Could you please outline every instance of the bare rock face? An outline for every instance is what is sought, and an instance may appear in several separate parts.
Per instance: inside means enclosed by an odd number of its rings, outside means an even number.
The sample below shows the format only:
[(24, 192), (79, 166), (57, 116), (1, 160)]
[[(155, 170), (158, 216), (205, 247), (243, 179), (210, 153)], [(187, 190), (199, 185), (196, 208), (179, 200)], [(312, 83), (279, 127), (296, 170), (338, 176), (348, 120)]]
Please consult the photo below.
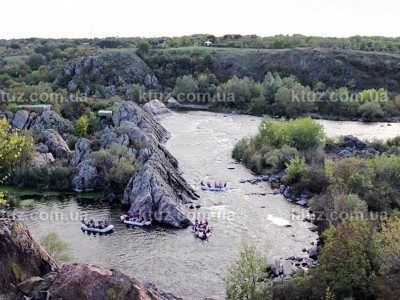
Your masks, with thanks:
[(75, 300), (96, 300), (100, 299), (105, 300), (121, 299), (148, 300), (183, 300), (177, 297), (172, 294), (161, 291), (153, 285), (147, 287), (137, 280), (118, 270), (110, 269), (103, 269), (93, 265), (83, 264), (64, 265), (60, 271), (47, 274), (44, 278), (34, 277), (22, 283), (18, 286), (19, 291), (25, 296), (35, 300), (43, 299), (43, 295), (52, 299)]
[(32, 162), (34, 165), (39, 166), (50, 164), (55, 162), (55, 160), (52, 154), (53, 153), (44, 153), (36, 152), (34, 158), (33, 156)]
[(170, 137), (170, 133), (157, 122), (152, 116), (147, 113), (139, 106), (135, 103), (127, 101), (120, 103), (114, 103), (118, 106), (118, 110), (114, 113), (112, 118), (115, 126), (121, 126), (121, 123), (124, 121), (132, 122), (144, 132), (155, 137), (158, 141), (163, 143), (167, 141)]
[(58, 267), (54, 261), (31, 235), (27, 227), (20, 221), (14, 217), (9, 215), (5, 212), (0, 211), (0, 291), (11, 291), (21, 282), (35, 276), (43, 276), (52, 271), (57, 271)]
[(170, 134), (147, 113), (135, 104), (127, 102), (120, 105), (120, 109), (114, 113), (114, 121), (119, 127), (114, 132), (113, 139), (117, 139), (122, 135), (126, 135), (129, 139), (129, 144), (134, 146), (138, 150), (137, 161), (138, 168), (132, 177), (124, 191), (123, 203), (131, 205), (131, 210), (147, 216), (160, 223), (177, 228), (182, 228), (190, 225), (191, 221), (186, 217), (184, 205), (199, 197), (180, 174), (177, 161), (162, 144)]
[(157, 99), (153, 99), (155, 100), (152, 100), (143, 105), (143, 110), (144, 110), (151, 115), (156, 118), (159, 118), (168, 115), (172, 113), (162, 102)]
[(59, 132), (63, 132), (70, 131), (72, 128), (71, 122), (64, 119), (55, 112), (53, 111), (47, 111), (39, 115), (34, 112), (29, 112), (25, 110), (20, 110), (14, 114), (8, 114), (8, 120), (11, 125), (19, 129), (27, 129), (37, 133), (43, 130), (50, 129), (54, 129)]
[(49, 294), (54, 298), (61, 298), (65, 300), (71, 300), (80, 299), (84, 300), (99, 299), (126, 299), (149, 300), (156, 300), (160, 299), (157, 295), (150, 292), (146, 289), (142, 283), (118, 270), (107, 270), (91, 265), (72, 264), (64, 266), (60, 271), (51, 285), (48, 290)]
[(86, 160), (90, 159), (92, 151), (91, 146), (91, 141), (87, 140), (88, 139), (80, 138), (75, 145), (75, 151), (71, 159), (70, 164), (71, 166), (75, 167), (79, 165), (79, 163), (80, 163)]
[(57, 131), (56, 131), (52, 129), (48, 129), (41, 132), (41, 137), (43, 141), (44, 144), (48, 147), (49, 151), (49, 152), (53, 154), (54, 158), (59, 159), (69, 159), (72, 153), (71, 152), (67, 144)]
[(88, 192), (92, 191), (101, 186), (102, 180), (99, 173), (97, 169), (90, 160), (86, 160), (80, 163), (79, 163), (77, 167), (79, 171), (77, 175), (72, 179), (72, 185), (73, 189), (77, 192)]

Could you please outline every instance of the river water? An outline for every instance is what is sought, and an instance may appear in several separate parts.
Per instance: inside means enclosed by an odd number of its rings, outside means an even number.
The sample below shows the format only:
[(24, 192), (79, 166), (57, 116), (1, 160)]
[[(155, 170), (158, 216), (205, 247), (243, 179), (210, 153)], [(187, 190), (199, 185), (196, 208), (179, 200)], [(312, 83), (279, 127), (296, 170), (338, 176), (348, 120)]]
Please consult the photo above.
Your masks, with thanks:
[[(166, 146), (178, 160), (184, 176), (189, 183), (198, 190), (200, 180), (226, 180), (230, 189), (226, 193), (199, 192), (201, 198), (196, 202), (202, 206), (196, 212), (200, 218), (208, 218), (214, 229), (213, 236), (209, 242), (203, 242), (194, 238), (189, 229), (175, 230), (156, 227), (151, 229), (129, 228), (119, 222), (119, 215), (124, 211), (119, 205), (100, 202), (78, 200), (70, 196), (53, 199), (41, 199), (32, 206), (21, 207), (14, 211), (26, 222), (35, 237), (40, 238), (52, 231), (57, 232), (62, 239), (70, 244), (74, 261), (94, 264), (108, 268), (118, 268), (138, 279), (153, 282), (159, 287), (188, 299), (203, 299), (208, 296), (224, 300), (225, 288), (224, 279), (230, 264), (237, 258), (243, 242), (254, 244), (267, 258), (278, 255), (282, 256), (303, 255), (302, 248), (307, 248), (317, 236), (309, 230), (310, 224), (302, 221), (302, 217), (306, 215), (306, 210), (288, 203), (282, 196), (269, 194), (272, 190), (264, 183), (257, 185), (239, 183), (240, 179), (249, 179), (254, 176), (240, 164), (236, 164), (231, 157), (231, 150), (239, 138), (255, 135), (261, 118), (249, 116), (226, 115), (207, 112), (176, 113), (160, 122), (173, 134)], [(328, 135), (352, 134), (366, 139), (394, 137), (400, 128), (400, 124), (393, 124), (389, 127), (385, 124), (364, 125), (359, 123), (319, 121), (326, 129)], [(81, 232), (79, 221), (83, 216), (95, 219), (106, 219), (115, 226), (114, 233), (107, 235), (89, 235)], [(254, 194), (266, 192), (264, 196)], [(284, 227), (288, 223), (293, 227)]]

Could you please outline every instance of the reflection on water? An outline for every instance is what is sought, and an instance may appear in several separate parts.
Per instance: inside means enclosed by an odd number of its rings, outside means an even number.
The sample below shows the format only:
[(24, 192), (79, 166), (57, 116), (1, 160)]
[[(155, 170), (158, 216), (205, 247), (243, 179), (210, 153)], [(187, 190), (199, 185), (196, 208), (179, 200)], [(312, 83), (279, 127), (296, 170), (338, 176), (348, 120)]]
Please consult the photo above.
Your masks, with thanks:
[[(244, 241), (257, 245), (262, 252), (269, 256), (280, 255), (284, 256), (303, 255), (301, 249), (308, 246), (315, 238), (315, 234), (309, 231), (310, 224), (297, 217), (306, 215), (306, 210), (288, 203), (279, 195), (275, 196), (267, 193), (271, 191), (265, 182), (257, 185), (239, 183), (240, 179), (252, 178), (252, 174), (241, 165), (235, 164), (230, 156), (231, 150), (238, 139), (256, 134), (260, 118), (245, 116), (226, 116), (219, 114), (200, 112), (176, 113), (171, 117), (163, 120), (162, 124), (173, 134), (166, 146), (178, 160), (188, 182), (198, 189), (200, 180), (220, 180), (228, 182), (229, 190), (224, 193), (217, 193), (198, 191), (202, 198), (197, 202), (203, 207), (196, 212), (200, 218), (208, 218), (215, 231), (209, 243), (205, 243), (193, 237), (189, 229), (181, 230), (174, 230), (155, 227), (150, 229), (128, 227), (119, 221), (119, 217), (123, 210), (119, 205), (111, 205), (107, 203), (79, 200), (69, 197), (39, 201), (36, 205), (17, 208), (15, 212), (26, 222), (35, 236), (40, 238), (53, 230), (72, 245), (72, 253), (76, 261), (95, 264), (103, 267), (120, 269), (139, 279), (151, 281), (160, 287), (190, 299), (203, 299), (207, 297), (224, 298), (225, 286), (223, 279), (226, 275), (228, 266), (232, 263), (239, 253), (241, 245)], [(385, 124), (366, 125), (361, 123), (318, 121), (323, 124), (330, 136), (350, 133), (367, 139), (392, 137), (396, 135), (400, 128), (400, 124), (394, 124), (390, 127)], [(108, 235), (88, 234), (81, 231), (79, 221), (83, 217), (97, 219), (106, 219), (115, 226), (114, 232)], [(265, 196), (249, 195), (262, 191), (268, 191)], [(288, 223), (293, 227), (285, 227)]]

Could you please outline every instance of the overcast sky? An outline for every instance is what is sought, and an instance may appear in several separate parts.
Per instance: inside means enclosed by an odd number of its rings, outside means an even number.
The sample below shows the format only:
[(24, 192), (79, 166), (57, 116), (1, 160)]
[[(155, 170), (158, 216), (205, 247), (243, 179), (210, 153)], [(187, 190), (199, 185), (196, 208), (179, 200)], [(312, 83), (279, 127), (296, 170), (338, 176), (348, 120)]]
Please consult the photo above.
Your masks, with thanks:
[(98, 37), (118, 36), (122, 37), (143, 36), (152, 37), (189, 35), (199, 33), (207, 33), (219, 36), (230, 33), (245, 34), (256, 34), (262, 36), (269, 36), (277, 34), (293, 34), (297, 33), (308, 35), (346, 37), (356, 35), (379, 35), (395, 37), (400, 36), (400, 0), (394, 0), (247, 0), (243, 1), (227, 0), (111, 0), (68, 0), (64, 1), (50, 0), (0, 0), (0, 38), (45, 37), (53, 38)]

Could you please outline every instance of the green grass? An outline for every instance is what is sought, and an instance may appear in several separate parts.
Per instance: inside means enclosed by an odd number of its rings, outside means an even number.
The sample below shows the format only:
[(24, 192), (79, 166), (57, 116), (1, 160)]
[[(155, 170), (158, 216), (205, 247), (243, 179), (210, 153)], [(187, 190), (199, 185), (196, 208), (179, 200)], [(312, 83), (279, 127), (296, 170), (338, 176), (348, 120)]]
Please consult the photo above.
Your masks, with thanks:
[(95, 200), (102, 199), (105, 195), (101, 192), (94, 192), (82, 193), (68, 192), (46, 191), (42, 191), (38, 189), (28, 188), (21, 188), (13, 186), (5, 185), (0, 185), (0, 193), (6, 193), (10, 195), (23, 196), (30, 196), (53, 197), (58, 197), (64, 195), (73, 195), (80, 199), (91, 200)]

